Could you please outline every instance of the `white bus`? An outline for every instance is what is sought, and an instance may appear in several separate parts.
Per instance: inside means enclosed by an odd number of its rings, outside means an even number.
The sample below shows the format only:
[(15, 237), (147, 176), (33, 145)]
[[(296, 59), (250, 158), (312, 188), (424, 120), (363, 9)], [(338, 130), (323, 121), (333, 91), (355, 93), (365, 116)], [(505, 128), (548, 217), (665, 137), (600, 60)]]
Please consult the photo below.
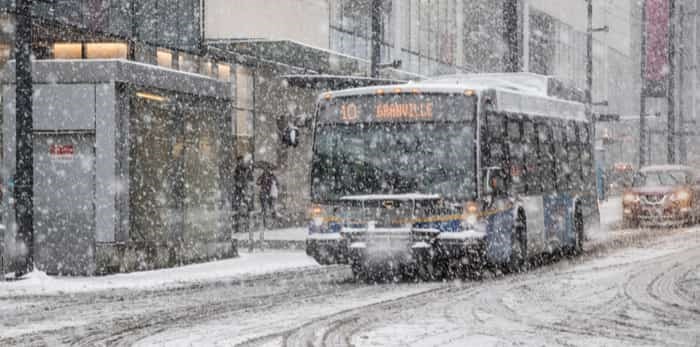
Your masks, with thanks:
[(531, 74), (488, 74), (444, 77), (417, 83), (392, 86), (362, 88), (326, 93), (319, 98), (315, 122), (311, 182), (311, 207), (307, 253), (322, 263), (349, 262), (356, 276), (364, 279), (400, 273), (429, 279), (457, 273), (465, 274), (480, 270), (484, 265), (499, 266), (512, 271), (523, 271), (531, 258), (545, 254), (575, 253), (581, 250), (585, 228), (596, 225), (599, 217), (593, 170), (592, 130), (581, 103), (550, 96), (550, 78)]

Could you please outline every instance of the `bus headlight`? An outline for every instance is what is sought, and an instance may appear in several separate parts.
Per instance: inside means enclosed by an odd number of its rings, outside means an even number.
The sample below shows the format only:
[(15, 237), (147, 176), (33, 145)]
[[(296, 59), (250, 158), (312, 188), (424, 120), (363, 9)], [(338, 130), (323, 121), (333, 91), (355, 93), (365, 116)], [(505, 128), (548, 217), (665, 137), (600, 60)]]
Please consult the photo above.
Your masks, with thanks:
[(637, 194), (630, 192), (626, 192), (628, 193), (624, 193), (623, 198), (623, 202), (627, 204), (630, 204), (639, 202), (639, 197)]
[(324, 208), (320, 205), (313, 205), (309, 208), (308, 215), (309, 220), (310, 218), (311, 225), (316, 227), (319, 228), (325, 223), (326, 213)]
[(461, 221), (461, 226), (463, 230), (472, 229), (475, 227), (479, 219), (480, 207), (476, 202), (469, 202), (464, 205), (463, 210)]

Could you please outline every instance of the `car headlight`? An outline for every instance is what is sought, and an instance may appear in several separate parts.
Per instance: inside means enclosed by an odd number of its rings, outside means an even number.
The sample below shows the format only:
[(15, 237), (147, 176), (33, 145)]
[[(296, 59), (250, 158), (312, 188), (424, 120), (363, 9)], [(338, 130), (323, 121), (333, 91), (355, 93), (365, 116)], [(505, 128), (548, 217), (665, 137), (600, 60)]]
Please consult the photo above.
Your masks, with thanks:
[(639, 197), (637, 194), (628, 192), (623, 195), (623, 202), (626, 203), (635, 203), (639, 202)]
[(686, 202), (690, 200), (691, 199), (691, 195), (689, 191), (685, 190), (681, 190), (676, 192), (672, 195), (672, 199), (675, 201)]

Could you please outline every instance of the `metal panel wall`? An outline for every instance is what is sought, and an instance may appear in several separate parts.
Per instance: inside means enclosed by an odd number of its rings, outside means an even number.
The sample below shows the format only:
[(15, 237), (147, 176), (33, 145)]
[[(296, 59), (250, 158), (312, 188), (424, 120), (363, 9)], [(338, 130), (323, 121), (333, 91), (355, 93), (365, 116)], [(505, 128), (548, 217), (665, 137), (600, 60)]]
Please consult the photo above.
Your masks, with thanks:
[(96, 231), (95, 238), (97, 242), (115, 242), (115, 227), (117, 218), (116, 205), (116, 196), (117, 190), (121, 189), (122, 183), (117, 179), (116, 174), (116, 96), (114, 84), (95, 85), (95, 109), (96, 141), (95, 145), (96, 151), (95, 177), (96, 181), (94, 196), (96, 207), (95, 215)]

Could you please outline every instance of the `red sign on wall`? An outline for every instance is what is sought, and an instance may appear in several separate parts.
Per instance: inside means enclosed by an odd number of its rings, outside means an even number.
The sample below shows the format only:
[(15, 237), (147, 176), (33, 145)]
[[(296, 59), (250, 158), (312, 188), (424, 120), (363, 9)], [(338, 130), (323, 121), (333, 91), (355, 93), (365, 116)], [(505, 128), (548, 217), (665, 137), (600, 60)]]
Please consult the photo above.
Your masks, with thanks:
[(72, 144), (65, 144), (61, 145), (57, 144), (52, 144), (49, 148), (49, 153), (52, 160), (72, 160), (74, 156), (75, 152), (74, 145)]

